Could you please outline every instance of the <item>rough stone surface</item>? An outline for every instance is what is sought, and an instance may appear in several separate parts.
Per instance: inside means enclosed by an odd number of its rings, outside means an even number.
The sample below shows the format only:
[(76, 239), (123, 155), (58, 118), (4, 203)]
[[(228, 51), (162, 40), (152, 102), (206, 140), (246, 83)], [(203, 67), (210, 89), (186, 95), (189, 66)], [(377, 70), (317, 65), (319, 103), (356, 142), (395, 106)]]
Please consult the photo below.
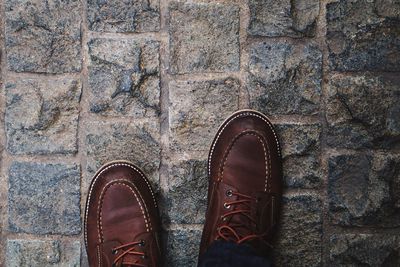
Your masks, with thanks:
[(70, 235), (79, 234), (81, 230), (80, 203), (80, 168), (74, 164), (69, 165), (65, 164), (18, 162), (13, 162), (10, 167), (8, 174), (8, 216), (9, 230), (13, 232), (22, 232), (36, 234), (59, 234)]
[(310, 115), (317, 114), (319, 110), (321, 91), (322, 65), (322, 56), (320, 51), (314, 45), (296, 45), (287, 41), (275, 41), (259, 42), (252, 44), (250, 48), (249, 71), (248, 83), (247, 88), (250, 99), (250, 107), (258, 110), (267, 114), (293, 114)]
[(267, 36), (271, 37), (278, 36), (289, 36), (294, 37), (311, 36), (315, 36), (316, 21), (319, 11), (319, 0), (314, 0), (249, 0), (250, 16), (250, 21), (248, 31), (249, 34), (254, 35)]
[(159, 0), (143, 0), (113, 1), (106, 1), (88, 0), (87, 4), (88, 6), (88, 25), (90, 30), (102, 32), (141, 32), (158, 31), (160, 22), (159, 5)]
[(157, 42), (148, 40), (140, 42), (130, 39), (115, 40), (111, 39), (94, 39), (88, 43), (90, 56), (89, 75), (90, 98), (89, 103), (91, 112), (106, 115), (127, 115), (137, 117), (153, 117), (160, 113), (160, 109), (159, 101), (160, 95), (159, 58), (159, 43)]
[(208, 175), (207, 177), (207, 160), (189, 160), (177, 163), (170, 167), (169, 175), (168, 190), (165, 201), (167, 204), (168, 208), (166, 216), (168, 216), (168, 222), (179, 223), (187, 223), (191, 224), (196, 223), (203, 223), (205, 215), (207, 203)]
[(128, 160), (132, 162), (142, 169), (155, 186), (158, 186), (153, 189), (158, 189), (159, 179), (159, 175), (158, 171), (160, 163), (160, 143), (159, 124), (150, 122), (142, 124), (126, 122), (114, 123), (108, 123), (94, 122), (87, 125), (86, 146), (87, 168), (89, 176), (85, 181), (89, 183), (93, 175), (101, 165), (113, 160)]
[(186, 4), (178, 3), (172, 3), (169, 8), (170, 58), (171, 62), (169, 70), (173, 73), (211, 72), (238, 71), (240, 62), (239, 43), (239, 8), (234, 5), (229, 5), (213, 3), (207, 3), (198, 4), (190, 3)]
[(344, 155), (332, 156), (329, 160), (328, 194), (329, 200), (329, 209), (331, 220), (334, 224), (358, 226), (373, 225), (371, 226), (390, 227), (400, 226), (400, 156), (393, 156), (385, 154), (357, 154), (355, 155)]
[(328, 89), (326, 104), (326, 118), (328, 123), (327, 140), (328, 145), (333, 147), (350, 148), (379, 148), (388, 149), (400, 147), (400, 107), (400, 78), (395, 75), (373, 76), (367, 74), (361, 75), (344, 76), (338, 74), (331, 77)]
[(69, 1), (51, 0), (47, 1), (33, 0), (22, 1), (12, 0), (5, 0), (6, 34), (7, 64), (9, 69), (13, 71), (20, 72), (54, 73), (77, 72), (81, 70), (81, 1)]
[(168, 231), (167, 240), (167, 257), (166, 266), (173, 267), (183, 267), (181, 266), (190, 267), (196, 267), (200, 243), (202, 230), (186, 229), (180, 229), (178, 230), (172, 230)]
[(341, 0), (327, 5), (327, 41), (329, 49), (329, 57), (330, 67), (335, 70), (342, 71), (356, 71), (365, 70), (388, 71), (400, 71), (400, 5), (398, 1), (377, 0), (369, 1), (358, 0), (354, 1)]
[(400, 241), (398, 235), (363, 234), (355, 235), (357, 234), (337, 234), (330, 237), (330, 249), (329, 266), (383, 266), (391, 267), (400, 266)]
[(202, 151), (201, 156), (201, 160), (207, 154), (213, 138), (219, 126), (230, 114), (238, 109), (239, 91), (240, 86), (238, 81), (231, 78), (222, 80), (200, 81), (172, 81), (169, 85), (169, 122), (170, 146), (171, 150), (178, 152), (184, 158), (191, 158), (195, 151)]
[(302, 193), (293, 193), (283, 196), (283, 207), (281, 219), (281, 229), (279, 230), (277, 248), (275, 249), (277, 266), (321, 266), (322, 256), (322, 203), (318, 196), (312, 194)]
[(21, 80), (6, 84), (6, 109), (5, 120), (7, 139), (7, 148), (10, 153), (15, 154), (71, 154), (77, 152), (77, 133), (79, 109), (79, 104), (81, 96), (81, 83), (76, 80), (65, 79), (35, 80)]
[(26, 267), (37, 266), (48, 267), (52, 266), (67, 267), (80, 267), (80, 261), (81, 247), (79, 241), (71, 242), (62, 242), (58, 240), (7, 240), (7, 259), (6, 266), (11, 267)]
[(320, 169), (321, 164), (319, 159), (320, 151), (321, 125), (317, 123), (301, 125), (293, 124), (281, 124), (276, 126), (282, 150), (283, 162), (283, 170), (285, 183), (287, 187), (294, 188), (312, 188), (319, 187), (322, 183), (323, 179), (323, 175)]

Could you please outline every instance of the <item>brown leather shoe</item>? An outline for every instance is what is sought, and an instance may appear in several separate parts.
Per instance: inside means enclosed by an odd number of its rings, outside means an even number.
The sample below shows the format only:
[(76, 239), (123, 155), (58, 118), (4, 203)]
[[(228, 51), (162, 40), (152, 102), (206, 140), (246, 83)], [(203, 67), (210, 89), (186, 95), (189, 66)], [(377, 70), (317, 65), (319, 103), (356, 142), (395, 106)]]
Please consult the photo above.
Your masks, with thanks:
[(161, 253), (159, 237), (160, 231), (160, 221), (154, 194), (146, 177), (136, 166), (131, 163), (123, 161), (116, 161), (104, 165), (95, 175), (90, 186), (85, 209), (85, 242), (90, 266), (100, 267), (105, 266), (146, 266), (153, 267), (161, 265)]
[(229, 117), (220, 127), (212, 144), (209, 155), (208, 165), (209, 181), (208, 204), (200, 251), (200, 256), (204, 253), (213, 241), (220, 239), (240, 243), (246, 243), (252, 245), (261, 255), (266, 255), (271, 247), (271, 237), (279, 215), (281, 196), (281, 183), (282, 179), (280, 146), (272, 125), (265, 115), (255, 111), (247, 110), (242, 110)]

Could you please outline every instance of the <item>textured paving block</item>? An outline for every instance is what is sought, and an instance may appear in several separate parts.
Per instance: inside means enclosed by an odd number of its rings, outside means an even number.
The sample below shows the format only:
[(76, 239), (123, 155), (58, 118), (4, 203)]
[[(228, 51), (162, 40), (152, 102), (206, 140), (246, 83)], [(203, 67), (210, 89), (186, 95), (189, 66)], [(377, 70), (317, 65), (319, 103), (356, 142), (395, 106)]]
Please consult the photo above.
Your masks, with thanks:
[(224, 80), (198, 81), (174, 81), (169, 83), (169, 95), (170, 103), (169, 108), (170, 136), (170, 148), (174, 151), (179, 152), (180, 155), (190, 159), (194, 151), (200, 152), (202, 156), (206, 155), (219, 126), (229, 115), (238, 109), (239, 81), (229, 78)]
[(276, 254), (276, 262), (277, 266), (321, 266), (322, 240), (322, 203), (318, 196), (312, 194), (302, 193), (291, 193), (283, 197), (283, 207), (281, 219), (281, 228), (278, 233), (278, 239), (277, 248), (274, 250)]
[(172, 3), (169, 8), (170, 58), (171, 73), (221, 72), (228, 71), (238, 71), (240, 63), (239, 38), (239, 8), (234, 5), (226, 5), (211, 3), (194, 4)]
[(329, 204), (329, 209), (331, 220), (334, 224), (357, 226), (374, 225), (382, 227), (389, 227), (400, 226), (400, 215), (398, 211), (400, 207), (400, 157), (383, 154), (365, 155), (367, 154), (357, 154), (355, 155), (344, 155), (332, 156), (329, 160), (328, 190)]
[(130, 39), (94, 39), (88, 43), (90, 60), (89, 67), (89, 97), (90, 111), (104, 115), (127, 115), (141, 118), (155, 116), (160, 113), (160, 107), (159, 103), (160, 93), (159, 60), (159, 43), (154, 41), (144, 41), (140, 42)]
[(321, 125), (317, 123), (301, 125), (293, 124), (278, 124), (276, 127), (281, 145), (282, 150), (284, 179), (287, 187), (294, 188), (314, 188), (320, 186), (323, 180), (323, 176), (320, 169), (320, 161), (319, 163), (320, 149)]
[(158, 171), (160, 163), (160, 141), (159, 126), (158, 122), (150, 122), (143, 124), (137, 124), (129, 122), (125, 123), (108, 123), (92, 122), (87, 125), (86, 134), (86, 146), (87, 168), (90, 176), (85, 181), (90, 182), (91, 177), (101, 165), (113, 160), (127, 160), (132, 162), (142, 169), (151, 181), (158, 187), (159, 175)]
[(171, 166), (169, 171), (168, 190), (165, 201), (167, 206), (167, 214), (168, 222), (179, 223), (187, 223), (191, 224), (196, 223), (203, 223), (204, 221), (207, 203), (208, 178), (207, 173), (207, 160), (189, 160), (177, 162)]
[(378, 70), (385, 71), (400, 71), (400, 3), (396, 1), (377, 0), (369, 1), (358, 0), (354, 1), (341, 0), (327, 5), (327, 42), (329, 50), (329, 57), (330, 67), (335, 70), (342, 71)]
[(139, 0), (117, 1), (107, 1), (87, 0), (88, 9), (87, 12), (89, 29), (93, 31), (106, 32), (141, 32), (158, 31), (160, 22), (159, 5), (159, 0)]
[(55, 73), (80, 72), (81, 68), (81, 1), (67, 1), (51, 0), (47, 1), (35, 0), (28, 0), (24, 1), (14, 0), (5, 0), (6, 34), (7, 65), (10, 70), (20, 72)]
[(250, 16), (250, 21), (248, 31), (249, 34), (263, 36), (289, 36), (294, 37), (311, 36), (315, 36), (316, 21), (319, 11), (319, 0), (249, 0)]
[(76, 80), (70, 80), (66, 79), (58, 80), (53, 79), (51, 80), (22, 80), (15, 82), (6, 84), (6, 109), (5, 120), (7, 140), (7, 148), (10, 153), (15, 154), (71, 154), (77, 152), (77, 133), (79, 109), (79, 105), (81, 94), (81, 83)]
[(197, 267), (197, 262), (202, 231), (198, 230), (188, 229), (183, 228), (178, 230), (169, 230), (167, 238), (167, 257), (166, 266), (173, 267), (183, 267), (181, 266), (190, 267)]
[(13, 162), (10, 167), (8, 175), (8, 190), (9, 230), (13, 232), (22, 232), (36, 234), (61, 234), (68, 235), (79, 234), (81, 230), (80, 205), (80, 168), (76, 165), (41, 163)]
[(52, 266), (65, 267), (79, 267), (80, 265), (81, 244), (77, 241), (73, 242), (62, 242), (58, 240), (53, 241), (51, 240), (7, 240), (6, 257), (6, 266), (11, 267), (30, 267), (35, 266), (48, 267)]
[(309, 115), (318, 114), (321, 94), (322, 64), (322, 56), (320, 50), (314, 46), (310, 45), (296, 45), (286, 41), (275, 41), (261, 42), (254, 43), (250, 47), (249, 73), (247, 89), (250, 99), (250, 107), (258, 110), (267, 114), (294, 114)]
[(355, 235), (357, 234), (337, 234), (330, 237), (330, 249), (329, 266), (389, 266), (391, 267), (400, 266), (400, 240), (398, 235), (363, 234)]
[(366, 75), (353, 76), (333, 75), (329, 80), (328, 90), (326, 104), (326, 118), (328, 123), (327, 142), (331, 147), (352, 148), (360, 148), (369, 147), (389, 149), (400, 146), (400, 78), (395, 75), (377, 76)]

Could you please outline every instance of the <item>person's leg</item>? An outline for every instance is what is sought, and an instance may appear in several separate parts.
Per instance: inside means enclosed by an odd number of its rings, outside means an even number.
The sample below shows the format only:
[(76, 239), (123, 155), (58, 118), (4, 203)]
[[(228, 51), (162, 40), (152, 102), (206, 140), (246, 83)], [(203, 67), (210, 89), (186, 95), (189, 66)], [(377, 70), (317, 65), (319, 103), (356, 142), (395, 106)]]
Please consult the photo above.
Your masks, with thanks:
[(161, 266), (160, 231), (161, 230), (159, 216), (153, 192), (147, 179), (139, 169), (129, 162), (120, 161), (107, 164), (96, 173), (90, 186), (85, 211), (85, 242), (90, 266)]
[(272, 267), (272, 261), (267, 257), (258, 255), (251, 246), (244, 244), (237, 244), (233, 242), (219, 240), (212, 243), (205, 253), (203, 254), (201, 259), (199, 259), (198, 267), (241, 267), (245, 266), (258, 267)]
[[(200, 249), (199, 266), (270, 266), (271, 264), (267, 259), (271, 251), (272, 234), (276, 225), (279, 214), (281, 198), (282, 175), (281, 158), (279, 143), (271, 123), (263, 114), (253, 111), (246, 110), (235, 113), (223, 123), (219, 129), (211, 147), (208, 164), (209, 185), (207, 213)], [(221, 240), (225, 242), (215, 242)]]

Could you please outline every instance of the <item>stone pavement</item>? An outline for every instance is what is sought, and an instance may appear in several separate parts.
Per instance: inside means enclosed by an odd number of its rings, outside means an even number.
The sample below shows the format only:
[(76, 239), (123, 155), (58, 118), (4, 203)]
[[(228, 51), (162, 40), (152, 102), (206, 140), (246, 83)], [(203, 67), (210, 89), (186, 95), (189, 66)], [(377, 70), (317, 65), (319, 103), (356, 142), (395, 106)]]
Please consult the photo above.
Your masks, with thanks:
[(231, 113), (241, 108), (253, 108), (267, 114), (277, 126), (283, 148), (285, 189), (283, 219), (277, 244), (276, 259), (278, 266), (400, 266), (400, 1), (394, 0), (197, 0), (188, 1), (148, 0), (105, 1), (99, 0), (0, 0), (1, 67), (0, 118), (4, 127), (0, 127), (1, 161), (0, 196), (0, 265), (11, 266), (87, 266), (82, 231), (82, 217), (88, 185), (96, 169), (109, 160), (126, 159), (138, 164), (147, 173), (156, 189), (162, 209), (167, 266), (195, 266), (205, 209), (207, 184), (206, 165), (207, 152), (218, 125)]

